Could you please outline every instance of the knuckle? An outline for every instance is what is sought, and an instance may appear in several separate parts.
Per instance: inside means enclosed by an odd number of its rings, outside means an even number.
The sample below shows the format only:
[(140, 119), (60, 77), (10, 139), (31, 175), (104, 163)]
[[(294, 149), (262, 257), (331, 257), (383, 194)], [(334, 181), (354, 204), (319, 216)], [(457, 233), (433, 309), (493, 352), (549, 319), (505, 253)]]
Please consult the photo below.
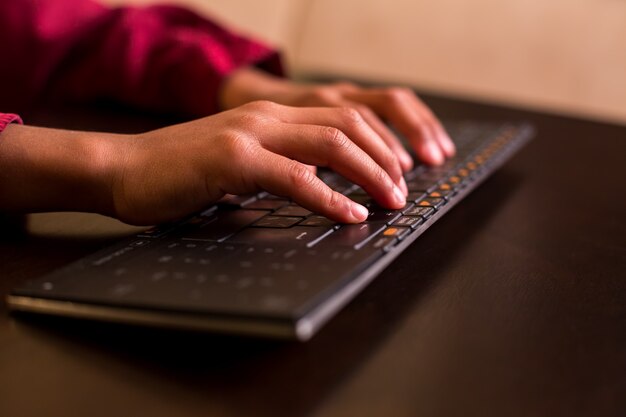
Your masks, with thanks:
[(380, 167), (378, 167), (374, 172), (374, 180), (376, 184), (381, 186), (385, 188), (389, 188), (392, 186), (390, 178), (386, 171)]
[(335, 94), (330, 88), (326, 87), (317, 87), (312, 90), (310, 94), (312, 98), (315, 103), (319, 103), (330, 104), (335, 101)]
[(248, 136), (244, 132), (232, 129), (234, 130), (229, 130), (222, 133), (222, 142), (224, 149), (222, 154), (224, 155), (224, 160), (228, 161), (236, 165), (242, 163), (244, 163), (252, 157), (254, 145), (253, 141), (249, 140)]
[(411, 90), (407, 88), (403, 87), (393, 87), (388, 89), (387, 90), (387, 94), (391, 101), (397, 103), (402, 103), (412, 94), (413, 94)]
[(358, 110), (352, 107), (343, 107), (339, 109), (341, 119), (342, 118), (348, 125), (358, 125), (363, 123), (363, 119), (361, 115)]
[(402, 175), (402, 171), (399, 160), (396, 154), (389, 149), (385, 156), (385, 166), (388, 172), (392, 177), (397, 178)]
[(327, 189), (327, 195), (325, 205), (329, 210), (334, 211), (335, 211), (343, 207), (344, 204), (342, 200), (343, 200), (343, 196), (340, 194), (331, 190), (332, 189)]
[(296, 189), (303, 189), (310, 188), (314, 184), (316, 176), (308, 169), (303, 165), (297, 162), (293, 161), (289, 168), (288, 177), (292, 186)]
[(322, 135), (323, 140), (327, 147), (334, 149), (340, 149), (345, 148), (348, 144), (349, 140), (347, 136), (340, 130), (336, 128), (332, 127), (324, 127)]
[(263, 113), (255, 111), (248, 111), (250, 112), (245, 112), (239, 115), (237, 122), (240, 126), (253, 129), (258, 127), (258, 126), (266, 121), (266, 116), (263, 115)]

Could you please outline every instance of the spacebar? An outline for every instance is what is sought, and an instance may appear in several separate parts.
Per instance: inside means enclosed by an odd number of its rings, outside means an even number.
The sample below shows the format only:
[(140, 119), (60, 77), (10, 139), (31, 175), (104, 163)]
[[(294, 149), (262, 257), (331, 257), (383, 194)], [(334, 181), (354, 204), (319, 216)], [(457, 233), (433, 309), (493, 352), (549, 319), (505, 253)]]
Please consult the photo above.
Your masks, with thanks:
[(328, 234), (332, 233), (333, 228), (296, 226), (289, 228), (282, 229), (272, 228), (261, 228), (253, 227), (247, 228), (227, 240), (229, 242), (264, 244), (280, 244), (284, 243), (294, 245), (305, 245), (310, 246)]
[(382, 222), (374, 222), (372, 223), (367, 223), (343, 225), (343, 226), (333, 233), (329, 235), (319, 242), (318, 245), (322, 247), (333, 245), (342, 246), (350, 246), (357, 250), (360, 249), (375, 236), (381, 232), (386, 228), (386, 224)]

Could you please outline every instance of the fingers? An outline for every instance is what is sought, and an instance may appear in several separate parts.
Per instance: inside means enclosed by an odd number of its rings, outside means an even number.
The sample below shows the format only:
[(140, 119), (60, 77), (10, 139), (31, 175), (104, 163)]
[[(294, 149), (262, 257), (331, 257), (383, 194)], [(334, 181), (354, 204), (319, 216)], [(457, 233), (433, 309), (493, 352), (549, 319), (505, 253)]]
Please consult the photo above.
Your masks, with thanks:
[(367, 123), (378, 134), (397, 157), (404, 172), (410, 171), (414, 167), (413, 159), (404, 146), (396, 136), (382, 120), (367, 106), (354, 102), (347, 101), (341, 105), (345, 107), (351, 107), (356, 109)]
[(410, 89), (392, 88), (390, 89), (362, 90), (358, 92), (347, 94), (348, 98), (366, 105), (393, 124), (411, 143), (415, 150), (418, 157), (427, 163), (437, 165), (443, 163), (445, 157), (453, 156), (455, 151), (454, 145), (440, 123), (431, 112), (415, 95)]
[(413, 107), (418, 111), (422, 112), (427, 122), (436, 135), (439, 141), (439, 145), (441, 146), (444, 153), (447, 157), (453, 157), (456, 151), (455, 145), (441, 123), (426, 104), (410, 90), (404, 90), (407, 97), (408, 95), (408, 100), (413, 103)]
[(350, 140), (343, 132), (336, 128), (316, 125), (303, 125), (282, 123), (268, 126), (261, 141), (262, 145), (271, 152), (308, 164), (329, 167), (351, 181), (359, 185), (381, 205), (392, 208), (402, 208), (406, 203), (405, 194), (384, 169), (373, 160), (371, 156)]
[(300, 108), (285, 107), (281, 112), (281, 119), (288, 123), (327, 126), (337, 129), (343, 133), (339, 138), (347, 137), (388, 173), (395, 183), (406, 191), (402, 173), (403, 171), (397, 156), (386, 142), (371, 126), (356, 109), (348, 108), (307, 108), (305, 112)]
[(345, 95), (358, 93), (362, 89), (353, 83), (341, 83), (319, 86), (313, 89), (310, 95), (304, 97), (302, 101), (296, 104), (300, 106), (312, 107), (323, 106), (352, 108), (358, 111), (361, 116), (365, 121), (382, 139), (397, 157), (403, 171), (409, 171), (413, 166), (413, 159), (398, 139), (387, 126), (370, 108), (363, 104), (345, 99)]
[(321, 214), (335, 221), (346, 223), (356, 223), (364, 221), (368, 215), (368, 210), (361, 205), (354, 202), (345, 196), (332, 190), (302, 164), (286, 157), (273, 153), (267, 150), (261, 150), (249, 167), (254, 176), (258, 186), (274, 194), (289, 197), (302, 206)]

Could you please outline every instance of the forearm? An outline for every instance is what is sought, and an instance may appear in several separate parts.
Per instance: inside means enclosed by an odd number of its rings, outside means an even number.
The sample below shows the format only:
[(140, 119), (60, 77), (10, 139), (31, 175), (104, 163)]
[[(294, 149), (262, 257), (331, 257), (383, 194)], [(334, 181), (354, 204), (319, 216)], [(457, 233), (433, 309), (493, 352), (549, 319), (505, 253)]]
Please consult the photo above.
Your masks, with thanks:
[(111, 194), (111, 186), (114, 157), (111, 144), (117, 135), (88, 132), (79, 132), (15, 125), (9, 125), (0, 136), (0, 212), (13, 213), (52, 211), (83, 211), (110, 214), (114, 213)]

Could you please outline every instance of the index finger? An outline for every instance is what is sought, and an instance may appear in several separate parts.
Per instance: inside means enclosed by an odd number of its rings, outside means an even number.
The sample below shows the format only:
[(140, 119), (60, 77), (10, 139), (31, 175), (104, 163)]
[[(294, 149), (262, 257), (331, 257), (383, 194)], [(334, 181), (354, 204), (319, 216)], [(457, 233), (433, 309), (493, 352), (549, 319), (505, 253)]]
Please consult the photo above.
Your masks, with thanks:
[(347, 197), (331, 189), (303, 164), (299, 162), (266, 150), (261, 150), (259, 156), (249, 168), (254, 171), (255, 182), (259, 187), (276, 195), (289, 197), (304, 207), (341, 223), (358, 223), (364, 221), (368, 216), (368, 210), (363, 206), (351, 200)]

